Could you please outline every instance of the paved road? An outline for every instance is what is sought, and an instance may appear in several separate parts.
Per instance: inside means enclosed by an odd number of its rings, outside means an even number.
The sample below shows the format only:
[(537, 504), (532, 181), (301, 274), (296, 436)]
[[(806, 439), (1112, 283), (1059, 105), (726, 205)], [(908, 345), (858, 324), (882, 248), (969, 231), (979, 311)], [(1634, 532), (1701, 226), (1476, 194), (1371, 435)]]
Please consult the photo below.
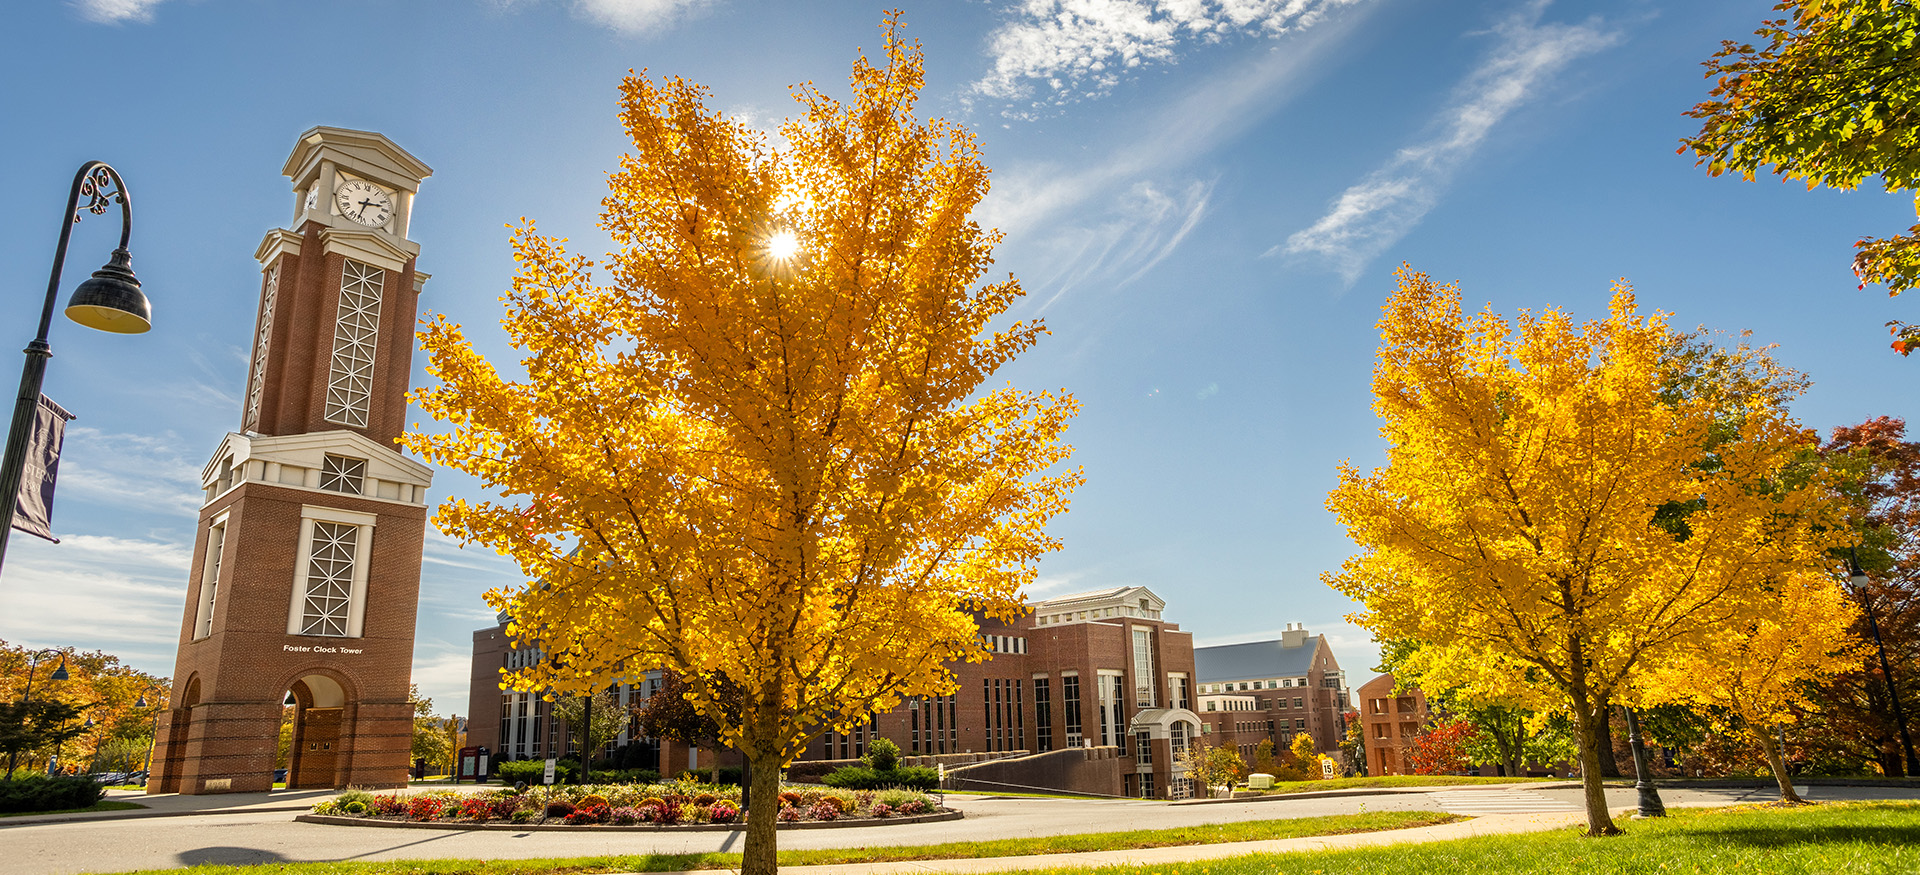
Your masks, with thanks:
[[(297, 861), (469, 858), (487, 859), (740, 850), (740, 833), (438, 831), (330, 826), (292, 822), (289, 812), (0, 825), (0, 875), (62, 875), (216, 863), (240, 864)], [(964, 820), (946, 823), (782, 832), (782, 848), (859, 847), (1108, 831), (1388, 810), (1432, 810), (1505, 805), (1504, 810), (1565, 810), (1579, 805), (1579, 789), (1516, 790), (1501, 799), (1466, 790), (1192, 805), (1128, 800), (1103, 801), (950, 797), (952, 804), (967, 813)], [(1714, 806), (1769, 799), (1767, 790), (1688, 790), (1663, 791), (1668, 806)], [(1809, 798), (1830, 800), (1895, 798), (1920, 799), (1920, 790), (1815, 787)], [(1633, 806), (1635, 798), (1631, 789), (1609, 789), (1609, 804), (1616, 809)]]

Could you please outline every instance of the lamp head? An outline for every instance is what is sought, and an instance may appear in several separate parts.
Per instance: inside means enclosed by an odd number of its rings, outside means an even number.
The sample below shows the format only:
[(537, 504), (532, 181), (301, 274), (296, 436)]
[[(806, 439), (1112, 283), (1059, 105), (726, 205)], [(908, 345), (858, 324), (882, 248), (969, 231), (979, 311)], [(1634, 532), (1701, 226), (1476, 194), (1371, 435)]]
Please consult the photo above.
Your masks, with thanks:
[(1849, 555), (1849, 566), (1850, 578), (1849, 582), (1855, 590), (1860, 590), (1869, 584), (1870, 580), (1858, 561), (1858, 553), (1857, 548), (1850, 548)]
[(65, 659), (63, 655), (62, 662), (51, 676), (51, 680), (58, 681), (64, 681), (69, 680), (70, 676), (65, 667)]
[(70, 319), (85, 326), (112, 333), (133, 334), (144, 333), (151, 328), (151, 307), (130, 267), (130, 255), (126, 249), (116, 249), (108, 263), (77, 287), (65, 311)]
[(137, 700), (134, 707), (142, 709), (146, 708), (148, 704), (144, 695), (141, 695)]

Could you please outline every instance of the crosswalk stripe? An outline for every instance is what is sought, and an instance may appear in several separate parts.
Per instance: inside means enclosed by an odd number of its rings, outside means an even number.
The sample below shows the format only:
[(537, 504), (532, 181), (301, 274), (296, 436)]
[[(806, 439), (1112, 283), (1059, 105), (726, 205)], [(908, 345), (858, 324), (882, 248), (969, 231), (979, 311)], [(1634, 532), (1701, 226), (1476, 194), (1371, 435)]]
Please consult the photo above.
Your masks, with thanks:
[(1450, 813), (1461, 814), (1533, 813), (1579, 810), (1575, 805), (1525, 790), (1448, 790), (1429, 793), (1443, 810)]

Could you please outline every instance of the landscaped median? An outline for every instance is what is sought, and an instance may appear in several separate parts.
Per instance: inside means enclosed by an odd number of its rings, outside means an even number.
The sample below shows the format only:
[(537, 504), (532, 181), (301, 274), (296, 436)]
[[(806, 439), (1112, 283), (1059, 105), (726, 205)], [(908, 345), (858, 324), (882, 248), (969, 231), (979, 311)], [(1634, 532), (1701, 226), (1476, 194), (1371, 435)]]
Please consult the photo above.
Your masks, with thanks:
[[(579, 828), (740, 829), (746, 817), (738, 786), (673, 782), (650, 784), (506, 788), (467, 793), (452, 790), (377, 794), (354, 789), (314, 806), (312, 812), (295, 818), (301, 821), (345, 825), (479, 829)], [(940, 807), (928, 794), (913, 790), (859, 791), (795, 787), (782, 790), (778, 818), (781, 827), (816, 827), (832, 824), (906, 822), (957, 819), (961, 813)]]

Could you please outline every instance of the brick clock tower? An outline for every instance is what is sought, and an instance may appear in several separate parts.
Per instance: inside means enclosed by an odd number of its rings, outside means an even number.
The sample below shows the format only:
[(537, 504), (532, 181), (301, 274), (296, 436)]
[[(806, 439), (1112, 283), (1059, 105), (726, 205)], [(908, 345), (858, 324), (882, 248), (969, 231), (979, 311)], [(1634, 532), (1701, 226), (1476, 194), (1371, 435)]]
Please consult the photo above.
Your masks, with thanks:
[(418, 296), (428, 275), (415, 270), (419, 246), (406, 238), (413, 197), (431, 169), (381, 134), (318, 126), (302, 134), (282, 172), (294, 183), (293, 230), (272, 229), (255, 252), (263, 275), (240, 432), (226, 434), (202, 474), (204, 493), (167, 718), (160, 722), (149, 792), (258, 792), (272, 789), (279, 731), (287, 709), (293, 714), (287, 787), (404, 786), (414, 724), (408, 697), (430, 469), (398, 452), (395, 441), (403, 430)]

